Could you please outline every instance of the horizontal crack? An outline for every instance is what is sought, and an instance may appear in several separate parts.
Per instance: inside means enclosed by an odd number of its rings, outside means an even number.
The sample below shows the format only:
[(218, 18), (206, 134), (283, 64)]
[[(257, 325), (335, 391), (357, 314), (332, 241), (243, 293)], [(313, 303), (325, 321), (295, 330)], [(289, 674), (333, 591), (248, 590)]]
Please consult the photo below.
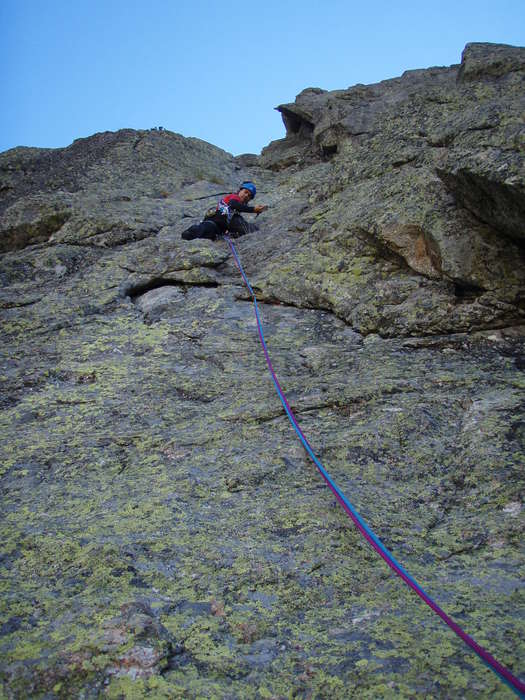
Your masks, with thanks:
[(20, 308), (30, 306), (35, 304), (41, 301), (43, 297), (38, 297), (34, 299), (21, 300), (17, 301), (13, 300), (4, 300), (0, 299), (0, 308), (6, 309), (15, 308)]
[(133, 300), (138, 297), (150, 291), (164, 287), (182, 287), (180, 288), (195, 287), (216, 288), (220, 286), (218, 282), (212, 281), (203, 282), (203, 281), (195, 283), (191, 282), (169, 279), (160, 277), (151, 279), (142, 283), (135, 284), (130, 284), (124, 288), (123, 293)]

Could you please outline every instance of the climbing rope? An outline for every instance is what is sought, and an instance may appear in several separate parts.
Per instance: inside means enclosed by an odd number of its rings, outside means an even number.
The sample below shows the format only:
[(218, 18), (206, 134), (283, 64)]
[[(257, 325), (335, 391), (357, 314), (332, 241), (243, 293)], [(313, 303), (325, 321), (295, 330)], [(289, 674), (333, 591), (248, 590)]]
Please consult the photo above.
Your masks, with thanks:
[(397, 562), (395, 558), (365, 522), (351, 503), (337, 485), (318, 459), (300, 427), (281, 387), (273, 368), (264, 336), (262, 324), (258, 308), (256, 296), (245, 273), (236, 249), (232, 241), (228, 236), (224, 236), (230, 247), (236, 264), (253, 301), (259, 337), (263, 350), (267, 365), (278, 395), (290, 422), (301, 442), (336, 499), (361, 533), (371, 546), (397, 575), (468, 645), (492, 671), (521, 698), (525, 698), (525, 683), (511, 673), (509, 669), (498, 661), (469, 635), (448, 615), (441, 608), (424, 590), (410, 574)]

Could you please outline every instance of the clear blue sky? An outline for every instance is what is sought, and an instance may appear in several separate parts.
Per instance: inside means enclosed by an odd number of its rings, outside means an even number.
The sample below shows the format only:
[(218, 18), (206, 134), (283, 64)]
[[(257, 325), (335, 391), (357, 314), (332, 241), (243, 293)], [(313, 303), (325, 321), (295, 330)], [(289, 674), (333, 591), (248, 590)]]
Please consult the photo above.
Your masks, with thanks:
[(0, 0), (0, 58), (1, 72), (0, 151), (16, 146), (60, 147), (99, 131), (160, 126), (185, 135), (204, 139), (232, 153), (258, 152), (272, 140), (285, 136), (281, 118), (273, 108), (279, 104), (293, 101), (300, 91), (309, 85), (336, 90), (360, 83), (372, 83), (402, 74), (403, 70), (458, 63), (466, 42), (481, 41), (525, 45), (525, 0), (440, 0), (436, 2), (405, 0), (324, 0), (267, 0), (261, 3), (197, 0)]

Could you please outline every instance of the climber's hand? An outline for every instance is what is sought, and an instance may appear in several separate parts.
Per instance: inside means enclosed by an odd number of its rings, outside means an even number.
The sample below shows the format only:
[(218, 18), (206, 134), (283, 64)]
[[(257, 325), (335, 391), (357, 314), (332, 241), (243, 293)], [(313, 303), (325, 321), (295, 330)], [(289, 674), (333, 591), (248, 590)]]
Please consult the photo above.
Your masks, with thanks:
[(255, 205), (254, 210), (256, 214), (260, 214), (261, 213), (267, 209), (267, 206), (265, 205)]

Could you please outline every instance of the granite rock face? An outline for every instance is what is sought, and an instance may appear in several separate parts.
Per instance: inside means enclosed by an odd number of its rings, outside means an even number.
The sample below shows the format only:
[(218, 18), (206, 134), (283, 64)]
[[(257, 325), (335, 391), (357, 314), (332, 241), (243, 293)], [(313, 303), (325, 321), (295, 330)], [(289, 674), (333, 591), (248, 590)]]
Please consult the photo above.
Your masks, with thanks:
[(457, 66), (412, 71), (382, 83), (329, 92), (311, 87), (280, 109), (288, 134), (256, 155), (234, 157), (207, 143), (158, 130), (98, 134), (60, 150), (20, 148), (0, 154), (1, 478), (2, 485), (0, 639), (1, 670), (6, 698), (416, 698), (508, 698), (513, 694), (379, 560), (332, 499), (290, 426), (265, 367), (250, 299), (225, 241), (182, 241), (179, 235), (224, 193), (248, 177), (257, 181), (259, 201), (271, 206), (257, 221), (260, 229), (235, 242), (257, 296), (271, 359), (298, 421), (325, 467), (397, 559), (462, 627), (518, 676), (524, 652), (523, 468), (525, 464), (525, 287), (524, 48), (470, 43)]
[[(523, 252), (525, 185), (523, 116), (525, 108), (523, 49), (475, 44), (466, 46), (461, 66), (407, 72), (400, 78), (374, 85), (329, 92), (313, 89), (304, 90), (293, 104), (279, 106), (288, 132), (285, 140), (271, 144), (263, 153), (262, 163), (278, 172), (283, 166), (300, 168), (294, 180), (299, 190), (313, 171), (321, 175), (317, 186), (308, 187), (310, 207), (307, 215), (318, 219), (316, 252), (328, 246), (338, 260), (347, 251), (355, 261), (371, 254), (379, 259), (384, 270), (366, 283), (367, 293), (372, 283), (380, 308), (374, 308), (372, 324), (368, 295), (363, 301), (346, 274), (342, 282), (325, 270), (315, 286), (325, 305), (361, 332), (377, 332), (381, 335), (446, 332), (519, 323), (523, 310), (524, 261)], [(309, 291), (300, 290), (301, 298), (312, 298), (313, 287), (309, 284)], [(315, 160), (330, 159), (324, 172)], [(402, 312), (419, 306), (416, 318)]]

